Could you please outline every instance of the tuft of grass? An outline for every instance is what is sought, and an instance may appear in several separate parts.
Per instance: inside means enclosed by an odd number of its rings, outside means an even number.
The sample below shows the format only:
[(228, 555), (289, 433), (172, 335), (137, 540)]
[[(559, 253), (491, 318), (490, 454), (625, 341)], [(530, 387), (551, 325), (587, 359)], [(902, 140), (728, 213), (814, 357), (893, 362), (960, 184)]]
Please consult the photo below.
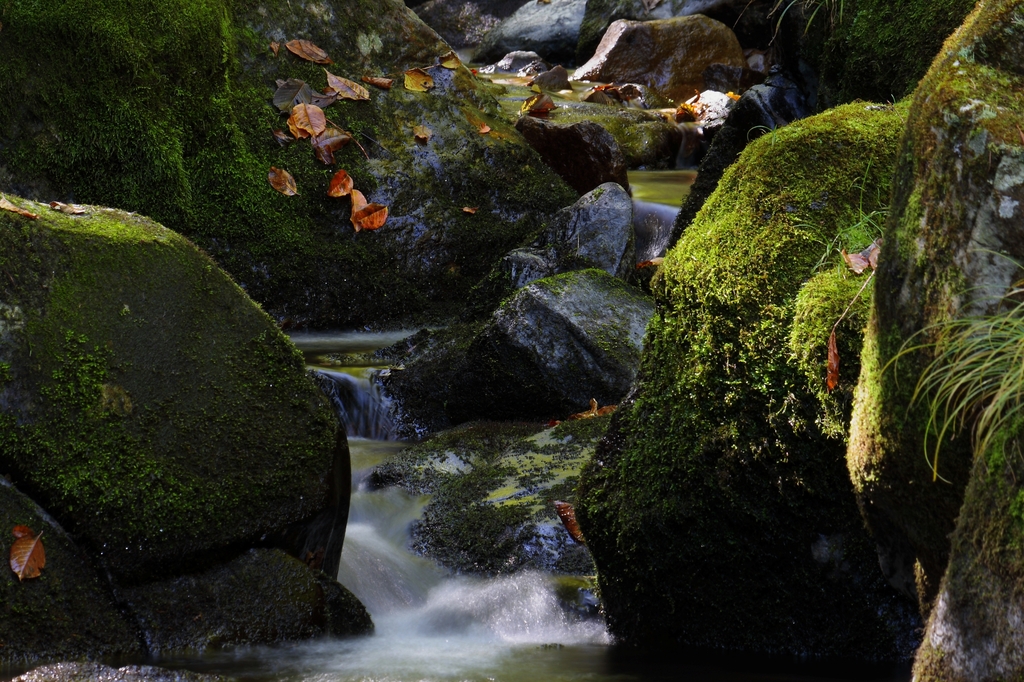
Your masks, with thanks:
[(784, 18), (789, 11), (795, 6), (802, 8), (807, 17), (805, 28), (805, 35), (809, 30), (811, 25), (823, 7), (828, 14), (829, 26), (833, 27), (838, 23), (842, 22), (844, 7), (844, 0), (777, 0), (768, 15), (778, 15), (775, 30), (777, 34)]

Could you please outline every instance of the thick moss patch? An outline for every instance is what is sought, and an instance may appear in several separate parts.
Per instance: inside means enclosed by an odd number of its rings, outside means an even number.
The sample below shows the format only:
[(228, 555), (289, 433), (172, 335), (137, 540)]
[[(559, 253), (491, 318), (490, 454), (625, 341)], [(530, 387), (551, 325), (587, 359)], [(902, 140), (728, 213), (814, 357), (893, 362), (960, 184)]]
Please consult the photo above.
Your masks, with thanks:
[(328, 402), (305, 374), (301, 355), (274, 325), (208, 257), (179, 235), (137, 215), (92, 206), (86, 216), (65, 216), (44, 205), (15, 200), (43, 217), (34, 222), (5, 211), (0, 213), (0, 304), (6, 312), (5, 333), (0, 336), (0, 357), (8, 366), (9, 379), (0, 386), (0, 450), (4, 466), (16, 482), (55, 515), (118, 578), (128, 580), (200, 568), (275, 529), (313, 515), (327, 503), (337, 421)]
[[(547, 215), (573, 201), (574, 195), (539, 159), (516, 132), (496, 118), (497, 104), (480, 90), (467, 68), (451, 71), (433, 65), (449, 48), (397, 0), (348, 0), (244, 3), (233, 0), (77, 0), (58, 2), (19, 2), (3, 8), (4, 39), (0, 44), (0, 187), (34, 198), (86, 201), (141, 212), (190, 237), (210, 254), (276, 316), (300, 325), (353, 326), (404, 318), (437, 318), (451, 312), (500, 256), (542, 227)], [(327, 117), (353, 134), (356, 142), (339, 151), (334, 168), (318, 163), (306, 142), (280, 147), (270, 131), (287, 126), (271, 102), (276, 79), (300, 78), (321, 91), (327, 84), (322, 67), (295, 57), (282, 46), (295, 37), (311, 40), (332, 56), (331, 72), (356, 80), (364, 74), (398, 76), (390, 92), (372, 88), (371, 102), (340, 101), (327, 108)], [(374, 233), (355, 234), (348, 220), (350, 201), (326, 196), (329, 179), (337, 168), (346, 169), (369, 200), (390, 206), (389, 224)], [(427, 94), (402, 88), (401, 73), (412, 66), (428, 66), (438, 86)], [(271, 189), (266, 177), (271, 165), (289, 170), (297, 180), (300, 196), (286, 197)], [(422, 123), (435, 132), (426, 146), (415, 143), (411, 128)], [(493, 127), (490, 136), (477, 132), (483, 122)], [(272, 40), (282, 43), (278, 57), (269, 49)], [(480, 208), (472, 217), (461, 210), (466, 205)]]
[[(863, 528), (843, 462), (844, 440), (824, 425), (840, 415), (819, 400), (826, 367), (810, 378), (806, 370), (846, 302), (850, 286), (808, 282), (839, 233), (885, 203), (906, 109), (856, 103), (787, 126), (751, 142), (669, 255), (653, 287), (659, 308), (648, 329), (639, 382), (580, 478), (578, 514), (597, 566), (611, 631), (636, 647), (666, 641), (708, 648), (850, 656), (868, 659), (907, 658), (914, 647), (914, 610), (883, 581), (873, 547)], [(820, 316), (806, 309), (796, 321), (802, 286), (805, 300), (828, 299)]]

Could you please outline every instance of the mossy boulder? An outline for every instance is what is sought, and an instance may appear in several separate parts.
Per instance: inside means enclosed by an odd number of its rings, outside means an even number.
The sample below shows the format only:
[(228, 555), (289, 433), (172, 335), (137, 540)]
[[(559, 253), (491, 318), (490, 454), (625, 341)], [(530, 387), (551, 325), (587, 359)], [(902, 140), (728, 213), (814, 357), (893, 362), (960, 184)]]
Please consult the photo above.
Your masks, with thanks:
[[(342, 327), (413, 318), (436, 320), (456, 309), (470, 289), (504, 253), (543, 226), (547, 214), (572, 201), (573, 194), (498, 115), (497, 105), (464, 66), (452, 71), (435, 65), (450, 48), (398, 0), (347, 0), (240, 3), (223, 0), (136, 0), (118, 5), (96, 0), (83, 3), (19, 2), (4, 9), (4, 39), (0, 45), (0, 187), (28, 197), (96, 203), (142, 213), (189, 237), (212, 256), (274, 316), (294, 324)], [(319, 91), (327, 85), (323, 67), (289, 53), (285, 40), (308, 39), (331, 55), (330, 72), (358, 81), (362, 75), (398, 77), (392, 90), (372, 89), (370, 101), (337, 101), (325, 114), (354, 137), (329, 167), (316, 160), (307, 141), (280, 146), (270, 131), (288, 126), (271, 101), (278, 79), (300, 78)], [(349, 221), (350, 199), (327, 197), (328, 181), (338, 168), (345, 168), (368, 200), (389, 206), (390, 218), (379, 231), (355, 234)], [(412, 67), (426, 67), (436, 83), (429, 93), (404, 89), (401, 73)], [(296, 179), (299, 196), (283, 196), (266, 181), (271, 166), (288, 170)], [(434, 131), (427, 144), (416, 143), (412, 129), (420, 124)], [(467, 206), (479, 207), (472, 217), (461, 209)], [(485, 122), (493, 132), (478, 133)], [(276, 56), (270, 43), (282, 44)]]
[[(813, 278), (822, 261), (835, 264), (839, 255), (830, 249), (865, 212), (885, 206), (906, 109), (856, 103), (790, 124), (750, 143), (667, 258), (653, 284), (658, 309), (648, 328), (639, 379), (579, 479), (577, 514), (595, 560), (610, 629), (622, 642), (639, 647), (678, 642), (691, 647), (854, 657), (862, 659), (907, 659), (915, 647), (918, 622), (913, 604), (884, 582), (872, 543), (863, 526), (843, 460), (845, 441), (828, 423), (849, 411), (824, 393), (825, 364), (809, 378), (806, 358), (817, 357), (853, 286), (823, 286)], [(803, 300), (830, 299), (820, 317), (800, 308)], [(847, 349), (856, 348), (858, 330), (842, 327)], [(845, 373), (840, 380), (848, 387), (854, 379)]]
[(506, 423), (476, 422), (448, 430), (402, 452), (399, 456), (374, 470), (370, 479), (376, 486), (396, 485), (412, 494), (432, 496), (412, 532), (416, 549), (455, 571), (493, 575), (536, 569), (567, 575), (593, 575), (593, 565), (586, 547), (573, 541), (560, 521), (553, 503), (557, 500), (573, 503), (575, 485), (581, 468), (589, 459), (609, 420), (608, 416), (566, 422), (548, 429), (536, 423)]
[(363, 605), (335, 579), (276, 549), (253, 549), (237, 558), (207, 571), (125, 589), (118, 595), (136, 618), (149, 654), (166, 654), (242, 645), (268, 644), (331, 635), (365, 634), (373, 629), (373, 624)]
[(331, 405), (306, 374), (302, 356), (273, 323), (213, 261), (180, 235), (136, 214), (89, 206), (83, 215), (66, 215), (45, 205), (10, 197), (15, 203), (39, 215), (38, 221), (0, 210), (0, 369), (0, 461), (14, 482), (48, 510), (115, 579), (124, 583), (201, 569), (235, 555), (241, 547), (287, 525), (313, 517), (330, 504), (337, 448), (345, 446)]
[(1020, 48), (1024, 40), (1020, 28), (1024, 11), (1014, 2), (984, 3), (946, 43), (912, 100), (878, 272), (874, 304), (862, 354), (862, 369), (851, 430), (848, 465), (866, 517), (883, 550), (883, 559), (904, 567), (903, 583), (916, 583), (923, 611), (928, 611), (948, 562), (949, 538), (960, 510), (973, 459), (966, 429), (944, 445), (937, 460), (924, 447), (929, 434), (927, 400), (911, 401), (920, 375), (934, 358), (943, 322), (966, 315), (984, 315), (994, 311), (1009, 288), (1020, 279), (1024, 252), (1020, 203), (1024, 198), (1021, 128), (1024, 124)]
[[(143, 653), (134, 629), (126, 621), (117, 607), (107, 585), (100, 581), (93, 565), (57, 522), (4, 478), (0, 477), (0, 554), (4, 562), (0, 578), (0, 663), (17, 664), (28, 662), (102, 656), (129, 656)], [(38, 578), (21, 581), (6, 565), (13, 539), (10, 530), (17, 525), (25, 525), (40, 534), (47, 561)]]

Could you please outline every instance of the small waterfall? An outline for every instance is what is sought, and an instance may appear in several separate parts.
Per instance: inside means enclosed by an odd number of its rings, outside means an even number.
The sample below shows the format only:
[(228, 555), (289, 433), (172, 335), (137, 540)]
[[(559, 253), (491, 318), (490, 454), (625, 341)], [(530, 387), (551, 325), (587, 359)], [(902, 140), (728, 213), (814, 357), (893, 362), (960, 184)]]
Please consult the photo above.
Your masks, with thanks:
[(359, 377), (343, 372), (319, 368), (312, 370), (315, 379), (323, 392), (332, 399), (346, 427), (347, 435), (351, 438), (365, 438), (375, 440), (395, 440), (397, 436), (391, 413), (391, 401), (369, 377)]

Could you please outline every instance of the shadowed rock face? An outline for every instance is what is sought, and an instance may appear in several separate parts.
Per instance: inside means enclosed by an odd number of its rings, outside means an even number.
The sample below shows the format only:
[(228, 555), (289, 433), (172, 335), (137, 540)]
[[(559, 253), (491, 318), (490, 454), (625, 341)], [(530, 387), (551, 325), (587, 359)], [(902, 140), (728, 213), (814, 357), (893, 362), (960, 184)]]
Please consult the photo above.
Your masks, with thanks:
[(518, 50), (535, 51), (545, 60), (552, 63), (573, 64), (580, 28), (585, 10), (586, 0), (552, 0), (548, 3), (527, 2), (514, 14), (505, 20), (485, 36), (476, 53), (476, 60), (482, 63), (495, 62), (507, 53)]
[(695, 93), (706, 89), (703, 73), (708, 66), (717, 63), (746, 68), (747, 63), (735, 34), (724, 24), (699, 15), (646, 22), (618, 20), (609, 27), (592, 58), (575, 72), (573, 81), (628, 82), (644, 84), (664, 96), (676, 101), (686, 100)]
[(522, 116), (516, 123), (516, 128), (551, 168), (577, 192), (583, 195), (606, 182), (613, 182), (628, 188), (627, 170), (624, 156), (613, 136), (600, 125), (592, 122), (580, 122), (567, 125), (544, 121), (531, 116)]
[(497, 26), (503, 20), (512, 14), (529, 0), (431, 0), (417, 4), (414, 9), (417, 15), (450, 45), (455, 48), (473, 47), (479, 44), (485, 34)]

